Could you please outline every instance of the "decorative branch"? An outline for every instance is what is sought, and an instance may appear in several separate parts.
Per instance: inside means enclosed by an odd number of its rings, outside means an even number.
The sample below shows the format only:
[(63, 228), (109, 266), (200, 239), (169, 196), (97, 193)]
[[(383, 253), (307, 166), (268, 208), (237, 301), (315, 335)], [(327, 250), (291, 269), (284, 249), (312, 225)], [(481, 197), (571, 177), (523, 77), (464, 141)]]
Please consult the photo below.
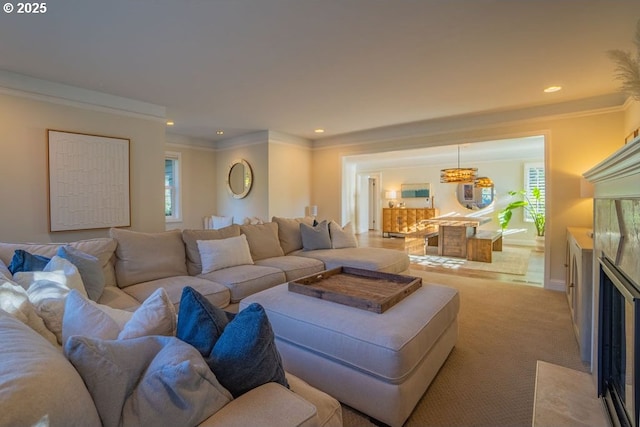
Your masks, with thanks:
[(640, 101), (640, 20), (638, 20), (636, 27), (636, 32), (634, 40), (637, 51), (635, 59), (629, 51), (615, 50), (611, 50), (607, 52), (609, 57), (617, 64), (614, 73), (615, 79), (621, 81), (621, 90), (629, 95), (635, 100)]

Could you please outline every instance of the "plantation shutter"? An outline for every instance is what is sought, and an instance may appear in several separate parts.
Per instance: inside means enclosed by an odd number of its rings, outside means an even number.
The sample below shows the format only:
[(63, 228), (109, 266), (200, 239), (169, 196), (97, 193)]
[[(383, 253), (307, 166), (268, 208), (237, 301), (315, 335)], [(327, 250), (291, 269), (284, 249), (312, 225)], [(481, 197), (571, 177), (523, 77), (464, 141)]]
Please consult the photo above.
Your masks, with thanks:
[[(524, 168), (525, 174), (525, 188), (527, 196), (532, 203), (536, 203), (536, 202), (533, 196), (533, 189), (537, 187), (540, 191), (541, 197), (537, 210), (545, 211), (546, 192), (545, 183), (545, 171), (543, 163), (527, 163)], [(533, 219), (527, 211), (523, 209), (524, 213), (524, 222), (533, 222)]]

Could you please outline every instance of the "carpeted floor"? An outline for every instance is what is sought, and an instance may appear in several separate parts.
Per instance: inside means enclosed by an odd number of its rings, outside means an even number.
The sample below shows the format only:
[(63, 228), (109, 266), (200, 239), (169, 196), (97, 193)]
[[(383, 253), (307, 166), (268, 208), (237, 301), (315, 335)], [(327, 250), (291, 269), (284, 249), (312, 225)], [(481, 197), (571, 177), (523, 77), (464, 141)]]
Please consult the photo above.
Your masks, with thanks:
[[(425, 284), (430, 282), (451, 286), (459, 290), (461, 299), (459, 318), (459, 338), (456, 346), (408, 420), (405, 426), (530, 426), (532, 422), (536, 361), (541, 360), (581, 371), (588, 371), (588, 367), (581, 362), (577, 343), (573, 333), (566, 297), (563, 293), (530, 286), (515, 286), (493, 280), (471, 278), (413, 270), (411, 274), (422, 277)], [(373, 425), (367, 418), (350, 408), (343, 407), (344, 426), (351, 427)]]
[(433, 247), (427, 248), (430, 252), (425, 255), (410, 255), (411, 263), (426, 266), (431, 268), (435, 271), (440, 270), (444, 272), (451, 270), (461, 271), (470, 270), (485, 271), (521, 275), (526, 274), (529, 262), (530, 249), (524, 248), (509, 247), (505, 246), (503, 251), (494, 251), (492, 255), (492, 263), (469, 261), (463, 258), (447, 257), (437, 255), (437, 248)]

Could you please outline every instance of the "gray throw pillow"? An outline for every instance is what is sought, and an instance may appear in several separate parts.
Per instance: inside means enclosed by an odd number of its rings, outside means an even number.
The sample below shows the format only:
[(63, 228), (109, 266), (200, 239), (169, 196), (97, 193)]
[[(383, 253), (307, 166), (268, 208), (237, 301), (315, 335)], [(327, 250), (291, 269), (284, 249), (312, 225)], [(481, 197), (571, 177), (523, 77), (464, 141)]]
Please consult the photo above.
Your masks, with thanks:
[(98, 258), (73, 247), (67, 245), (60, 247), (55, 254), (71, 262), (78, 270), (89, 298), (93, 301), (98, 301), (103, 292), (105, 285), (105, 279), (101, 264)]
[(82, 377), (94, 401), (104, 427), (155, 425), (180, 426), (197, 426), (232, 400), (232, 396), (218, 381), (196, 349), (174, 337), (150, 336), (125, 340), (108, 341), (78, 336), (71, 336), (64, 347), (65, 354)]
[(330, 249), (332, 245), (327, 220), (324, 220), (313, 227), (304, 223), (300, 224), (301, 237), (302, 237), (303, 250), (308, 251), (322, 249)]

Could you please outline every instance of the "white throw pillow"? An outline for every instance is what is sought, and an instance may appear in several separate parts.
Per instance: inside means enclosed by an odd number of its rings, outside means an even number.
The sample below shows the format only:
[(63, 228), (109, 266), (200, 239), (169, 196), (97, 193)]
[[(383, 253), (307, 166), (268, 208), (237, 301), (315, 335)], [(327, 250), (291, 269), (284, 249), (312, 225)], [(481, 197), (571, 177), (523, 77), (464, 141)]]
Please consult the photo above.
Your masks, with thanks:
[(331, 239), (332, 248), (336, 249), (343, 248), (353, 248), (358, 247), (358, 243), (353, 230), (352, 223), (348, 222), (344, 227), (340, 227), (338, 223), (332, 220), (329, 224), (329, 231)]
[(62, 339), (65, 344), (70, 336), (77, 335), (109, 340), (118, 339), (129, 339), (152, 335), (174, 336), (176, 332), (176, 325), (177, 321), (175, 307), (171, 302), (164, 288), (159, 288), (146, 299), (133, 313), (98, 304), (82, 296), (77, 291), (71, 291), (66, 301), (62, 326)]
[(62, 345), (62, 321), (64, 310), (65, 300), (71, 289), (75, 289), (82, 295), (87, 297), (81, 277), (76, 267), (71, 262), (55, 255), (49, 262), (43, 271), (37, 272), (18, 272), (13, 277), (15, 282), (26, 289), (30, 301), (36, 308), (39, 315), (44, 321), (47, 328), (56, 336), (58, 343)]
[(27, 292), (20, 286), (10, 280), (0, 272), (0, 308), (12, 315), (35, 331), (56, 346), (57, 342), (55, 335), (47, 329), (42, 318), (38, 314), (34, 305), (29, 301)]
[(13, 280), (25, 289), (29, 289), (33, 284), (39, 281), (54, 282), (59, 284), (70, 290), (75, 289), (83, 295), (87, 297), (87, 293), (84, 287), (81, 276), (76, 266), (69, 261), (57, 255), (50, 260), (42, 271), (18, 272), (13, 275)]
[(197, 240), (198, 249), (202, 260), (202, 274), (204, 274), (224, 268), (240, 265), (253, 264), (248, 243), (245, 235), (224, 239), (208, 240)]
[(212, 228), (217, 230), (218, 229), (223, 228), (229, 226), (233, 224), (233, 216), (212, 216)]

